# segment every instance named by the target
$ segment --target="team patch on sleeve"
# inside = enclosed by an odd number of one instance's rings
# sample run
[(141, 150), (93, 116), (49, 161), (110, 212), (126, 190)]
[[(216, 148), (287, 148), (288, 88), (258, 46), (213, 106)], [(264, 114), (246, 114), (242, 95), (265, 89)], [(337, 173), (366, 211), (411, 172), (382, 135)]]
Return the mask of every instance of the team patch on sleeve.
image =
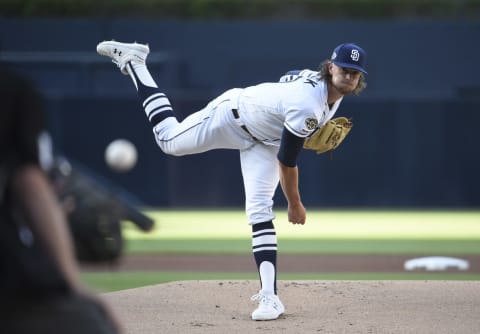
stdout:
[(305, 124), (306, 128), (310, 131), (312, 131), (317, 128), (318, 124), (318, 120), (315, 118), (309, 118), (305, 119)]

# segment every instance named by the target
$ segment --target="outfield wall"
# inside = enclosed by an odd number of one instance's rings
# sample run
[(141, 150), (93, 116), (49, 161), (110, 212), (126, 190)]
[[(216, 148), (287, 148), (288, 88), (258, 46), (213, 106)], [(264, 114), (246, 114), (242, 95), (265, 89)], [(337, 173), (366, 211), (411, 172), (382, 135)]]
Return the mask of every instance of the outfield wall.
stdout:
[[(121, 77), (109, 61), (95, 55), (95, 44), (102, 39), (149, 41), (152, 51), (150, 58), (151, 69), (160, 85), (169, 95), (175, 109), (181, 118), (200, 108), (225, 89), (275, 80), (288, 69), (313, 68), (330, 55), (332, 47), (343, 41), (356, 41), (369, 52), (369, 86), (361, 97), (347, 97), (338, 114), (353, 117), (356, 126), (331, 161), (328, 155), (317, 156), (311, 152), (303, 152), (300, 163), (302, 193), (306, 205), (322, 207), (405, 207), (456, 207), (478, 208), (480, 204), (480, 153), (478, 147), (477, 126), (480, 122), (480, 70), (476, 64), (480, 46), (477, 42), (480, 31), (480, 23), (424, 21), (229, 22), (98, 20), (4, 20), (0, 22), (0, 47), (2, 59), (12, 61), (12, 66), (33, 79), (46, 96), (51, 118), (51, 129), (58, 149), (134, 193), (149, 205), (168, 207), (235, 207), (243, 205), (243, 190), (237, 152), (217, 151), (197, 156), (176, 158), (164, 156), (155, 146), (151, 130), (138, 104), (133, 87), (128, 78)], [(108, 141), (124, 136), (135, 142), (140, 152), (138, 167), (126, 174), (114, 174), (103, 163), (103, 150)], [(284, 205), (283, 196), (277, 196), (277, 203)]]

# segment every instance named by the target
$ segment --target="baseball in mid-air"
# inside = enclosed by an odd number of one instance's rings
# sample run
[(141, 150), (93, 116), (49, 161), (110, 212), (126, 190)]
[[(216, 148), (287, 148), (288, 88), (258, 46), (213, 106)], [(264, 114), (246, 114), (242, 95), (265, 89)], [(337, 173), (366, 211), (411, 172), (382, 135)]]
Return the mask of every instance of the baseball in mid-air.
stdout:
[(134, 144), (128, 140), (124, 139), (116, 139), (109, 144), (106, 148), (105, 153), (105, 160), (108, 166), (115, 171), (120, 172), (125, 172), (131, 170), (135, 165), (137, 161), (137, 152), (136, 148)]

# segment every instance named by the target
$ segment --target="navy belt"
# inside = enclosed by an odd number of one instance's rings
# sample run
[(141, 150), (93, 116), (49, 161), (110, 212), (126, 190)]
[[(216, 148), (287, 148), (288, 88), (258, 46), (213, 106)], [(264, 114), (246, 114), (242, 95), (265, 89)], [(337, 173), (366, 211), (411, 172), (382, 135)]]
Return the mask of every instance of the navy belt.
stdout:
[(251, 133), (245, 125), (241, 120), (237, 109), (232, 109), (232, 112), (235, 119), (238, 125), (248, 134), (255, 140), (258, 141), (258, 139), (254, 136)]

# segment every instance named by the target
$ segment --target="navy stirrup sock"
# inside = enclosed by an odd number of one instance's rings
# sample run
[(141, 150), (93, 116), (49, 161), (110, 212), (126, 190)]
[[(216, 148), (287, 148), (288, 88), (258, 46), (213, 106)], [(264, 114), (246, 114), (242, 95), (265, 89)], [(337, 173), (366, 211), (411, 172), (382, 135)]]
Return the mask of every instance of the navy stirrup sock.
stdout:
[(275, 294), (277, 293), (276, 278), (277, 256), (277, 242), (275, 229), (272, 221), (269, 221), (252, 225), (252, 248), (255, 260), (260, 277), (262, 290), (263, 292)]
[[(165, 94), (161, 92), (159, 88), (153, 83), (156, 86), (148, 86), (143, 82), (152, 80), (145, 66), (135, 68), (135, 66), (130, 63), (127, 64), (131, 76), (137, 89), (139, 97), (142, 103), (143, 108), (152, 126), (156, 125), (168, 117), (175, 117), (172, 107), (168, 98)], [(145, 73), (142, 74), (147, 78), (142, 79), (138, 72), (143, 70)]]

